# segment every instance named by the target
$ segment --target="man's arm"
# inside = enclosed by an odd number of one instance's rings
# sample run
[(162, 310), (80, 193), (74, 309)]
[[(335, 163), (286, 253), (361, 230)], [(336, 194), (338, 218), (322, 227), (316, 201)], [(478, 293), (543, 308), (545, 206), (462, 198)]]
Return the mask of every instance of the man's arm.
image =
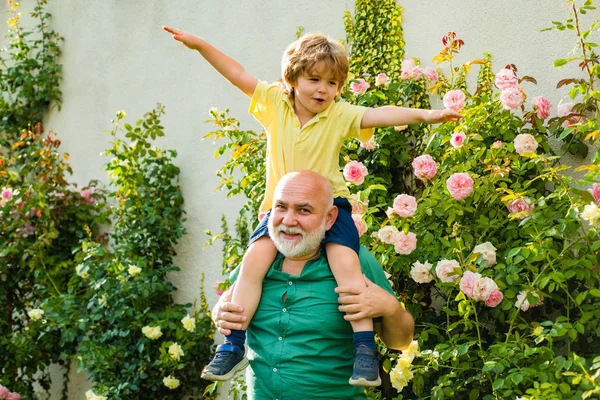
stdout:
[(198, 37), (183, 31), (169, 27), (163, 25), (163, 29), (173, 35), (173, 39), (182, 43), (187, 47), (198, 52), (222, 75), (235, 86), (244, 92), (248, 97), (252, 97), (258, 81), (255, 77), (246, 72), (242, 65), (232, 58), (223, 53), (204, 40)]
[(442, 122), (455, 121), (463, 117), (459, 113), (445, 109), (446, 110), (435, 110), (417, 109), (392, 106), (385, 106), (374, 108), (368, 108), (363, 115), (361, 122), (361, 129), (386, 126), (397, 126), (423, 123), (434, 124)]
[(399, 350), (405, 349), (411, 343), (414, 332), (414, 320), (411, 314), (405, 310), (394, 296), (365, 277), (366, 288), (361, 288), (339, 287), (335, 289), (336, 293), (341, 294), (339, 299), (340, 305), (339, 310), (347, 315), (343, 317), (349, 321), (370, 318), (382, 317), (382, 323), (375, 324), (375, 328), (376, 332), (388, 348)]

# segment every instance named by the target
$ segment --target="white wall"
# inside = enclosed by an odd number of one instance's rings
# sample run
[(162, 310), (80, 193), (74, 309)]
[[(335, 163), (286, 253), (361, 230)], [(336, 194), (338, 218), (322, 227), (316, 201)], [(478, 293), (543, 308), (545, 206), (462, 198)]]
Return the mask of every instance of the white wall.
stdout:
[[(242, 200), (226, 199), (222, 193), (213, 192), (218, 183), (215, 172), (223, 162), (214, 160), (215, 144), (200, 139), (213, 128), (204, 122), (211, 107), (230, 108), (232, 115), (240, 119), (244, 128), (259, 130), (259, 126), (247, 113), (248, 99), (221, 77), (198, 55), (172, 40), (160, 27), (165, 24), (187, 30), (201, 36), (242, 63), (247, 70), (261, 79), (272, 81), (279, 78), (279, 60), (284, 49), (295, 37), (296, 27), (300, 25), (307, 31), (321, 31), (335, 38), (344, 38), (343, 11), (355, 7), (351, 0), (313, 0), (293, 1), (271, 0), (238, 1), (224, 0), (86, 0), (57, 0), (49, 2), (48, 9), (53, 16), (53, 26), (65, 39), (61, 61), (64, 68), (62, 110), (50, 112), (44, 125), (54, 130), (62, 141), (64, 151), (70, 153), (74, 173), (73, 180), (81, 185), (92, 179), (107, 181), (103, 166), (107, 159), (98, 155), (108, 146), (110, 122), (117, 110), (124, 109), (131, 123), (159, 102), (166, 106), (164, 146), (178, 150), (177, 164), (181, 167), (181, 183), (186, 201), (188, 234), (180, 242), (177, 261), (183, 270), (171, 277), (178, 289), (177, 297), (180, 302), (192, 301), (198, 297), (201, 272), (205, 272), (209, 301), (214, 304), (216, 297), (210, 288), (215, 280), (220, 278), (220, 250), (216, 248), (202, 250), (205, 229), (219, 230), (221, 213), (234, 217)], [(575, 36), (562, 32), (536, 32), (555, 21), (565, 19), (568, 13), (561, 0), (503, 0), (413, 0), (402, 2), (407, 56), (420, 58), (423, 65), (431, 65), (431, 58), (441, 50), (441, 37), (449, 31), (455, 31), (466, 43), (457, 60), (464, 61), (481, 57), (485, 51), (492, 53), (495, 72), (510, 62), (516, 64), (520, 75), (535, 76), (539, 85), (524, 85), (530, 100), (537, 95), (547, 96), (556, 105), (565, 93), (555, 90), (556, 81), (573, 75), (574, 68), (557, 70), (552, 67), (553, 59), (566, 57), (575, 44)], [(71, 373), (71, 399), (82, 399), (86, 386), (81, 376)], [(30, 6), (31, 0), (21, 0), (24, 7)]]

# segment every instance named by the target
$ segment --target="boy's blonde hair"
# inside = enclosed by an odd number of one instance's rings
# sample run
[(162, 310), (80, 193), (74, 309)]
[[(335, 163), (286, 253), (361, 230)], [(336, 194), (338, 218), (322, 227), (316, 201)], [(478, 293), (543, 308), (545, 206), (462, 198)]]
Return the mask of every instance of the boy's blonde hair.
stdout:
[(344, 47), (340, 43), (329, 38), (321, 34), (313, 33), (309, 33), (304, 35), (300, 38), (288, 46), (283, 55), (282, 60), (282, 74), (283, 80), (288, 91), (293, 94), (293, 88), (302, 74), (306, 72), (312, 72), (318, 63), (324, 62), (332, 73), (338, 82), (338, 90), (340, 91), (345, 83), (348, 75), (349, 66), (347, 53)]

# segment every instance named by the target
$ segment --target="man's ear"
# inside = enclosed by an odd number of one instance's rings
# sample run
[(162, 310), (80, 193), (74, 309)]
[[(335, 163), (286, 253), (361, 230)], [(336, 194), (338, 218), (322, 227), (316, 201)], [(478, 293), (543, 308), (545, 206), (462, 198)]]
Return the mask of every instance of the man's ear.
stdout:
[(337, 206), (333, 205), (327, 215), (326, 228), (326, 230), (328, 230), (332, 227), (336, 220), (338, 215), (338, 210)]

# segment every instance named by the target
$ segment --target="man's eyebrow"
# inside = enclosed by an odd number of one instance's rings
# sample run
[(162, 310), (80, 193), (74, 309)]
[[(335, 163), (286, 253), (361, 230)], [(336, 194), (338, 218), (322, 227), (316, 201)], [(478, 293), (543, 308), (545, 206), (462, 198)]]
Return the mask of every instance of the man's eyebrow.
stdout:
[(297, 209), (298, 208), (314, 208), (314, 206), (309, 202), (303, 202), (301, 203), (296, 204)]

